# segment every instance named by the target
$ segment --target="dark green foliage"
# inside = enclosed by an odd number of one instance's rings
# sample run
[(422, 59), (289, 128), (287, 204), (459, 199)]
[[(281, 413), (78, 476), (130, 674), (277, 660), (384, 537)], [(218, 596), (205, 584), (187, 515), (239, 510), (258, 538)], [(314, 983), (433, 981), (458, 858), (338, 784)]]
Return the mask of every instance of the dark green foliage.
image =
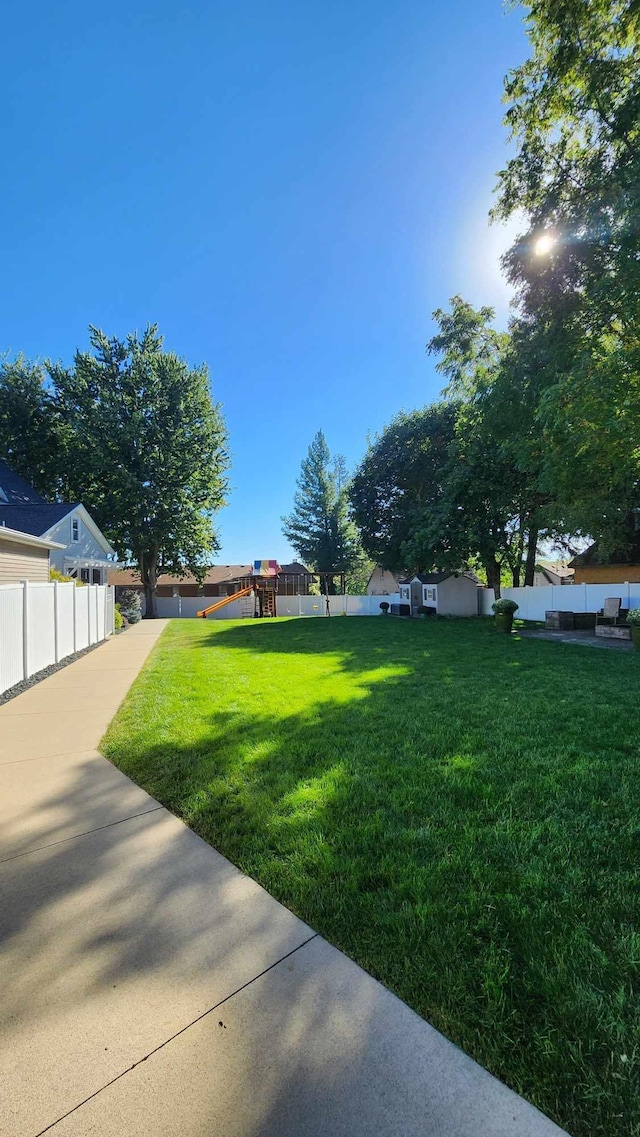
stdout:
[(400, 571), (410, 568), (419, 571), (432, 568), (430, 550), (423, 559), (415, 549), (414, 560), (406, 560), (406, 548), (424, 515), (436, 508), (443, 493), (443, 477), (455, 432), (456, 408), (454, 404), (437, 404), (420, 411), (398, 414), (379, 436), (373, 440), (355, 474), (349, 491), (355, 520), (360, 530), (364, 548), (372, 559), (390, 569)]
[(145, 591), (148, 615), (155, 615), (155, 590), (159, 569), (178, 574), (188, 570), (199, 576), (219, 546), (211, 518), (224, 502), (228, 459), (226, 431), (220, 408), (212, 402), (206, 366), (191, 368), (176, 355), (163, 349), (163, 342), (155, 327), (149, 327), (142, 336), (130, 335), (121, 341), (91, 329), (92, 352), (76, 352), (73, 369), (51, 368), (61, 415), (74, 440), (69, 459), (69, 477), (81, 499), (123, 559), (137, 564)]
[(21, 355), (13, 360), (6, 358), (0, 362), (0, 455), (15, 472), (27, 480), (40, 494), (52, 501), (64, 494), (66, 489), (67, 433), (61, 420), (55, 399), (55, 393), (47, 380), (46, 372), (39, 364), (30, 362)]
[[(347, 591), (359, 593), (364, 591), (372, 567), (363, 552), (357, 530), (349, 516), (349, 480), (343, 456), (338, 456), (332, 460), (324, 434), (319, 430), (308, 449), (307, 457), (302, 461), (292, 513), (283, 519), (283, 533), (293, 548), (307, 566), (321, 572), (348, 573)], [(335, 581), (329, 581), (329, 591), (334, 592), (337, 586)]]

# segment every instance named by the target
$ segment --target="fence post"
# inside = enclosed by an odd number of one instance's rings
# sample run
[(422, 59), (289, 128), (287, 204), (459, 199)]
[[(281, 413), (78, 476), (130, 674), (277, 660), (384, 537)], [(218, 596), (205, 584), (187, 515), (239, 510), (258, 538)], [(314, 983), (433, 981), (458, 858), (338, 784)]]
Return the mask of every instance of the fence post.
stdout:
[(22, 580), (23, 592), (23, 668), (25, 680), (29, 678), (29, 648), (28, 644), (29, 630), (29, 613), (28, 609), (29, 601), (29, 595), (28, 580)]
[(75, 655), (77, 649), (77, 587), (74, 581), (73, 590), (73, 650)]
[(59, 586), (57, 581), (53, 581), (54, 595), (54, 661), (57, 665), (59, 661), (59, 595), (58, 590)]

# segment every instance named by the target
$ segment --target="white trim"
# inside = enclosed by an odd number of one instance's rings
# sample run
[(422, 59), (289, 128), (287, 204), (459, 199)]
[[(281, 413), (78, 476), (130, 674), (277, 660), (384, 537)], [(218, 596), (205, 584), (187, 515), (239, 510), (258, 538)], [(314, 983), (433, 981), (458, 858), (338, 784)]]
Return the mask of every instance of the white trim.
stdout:
[(32, 535), (4, 526), (0, 525), (0, 538), (5, 537), (12, 542), (22, 544), (33, 546), (38, 548), (55, 549), (66, 549), (66, 545), (49, 539), (45, 537)]
[[(115, 551), (83, 505), (80, 503), (70, 508), (68, 513), (59, 518), (56, 522), (49, 527), (43, 535), (45, 537), (63, 521), (70, 517), (75, 512), (76, 512), (94, 538), (102, 547), (106, 553), (116, 555)], [(113, 568), (117, 562), (114, 561), (111, 563)]]

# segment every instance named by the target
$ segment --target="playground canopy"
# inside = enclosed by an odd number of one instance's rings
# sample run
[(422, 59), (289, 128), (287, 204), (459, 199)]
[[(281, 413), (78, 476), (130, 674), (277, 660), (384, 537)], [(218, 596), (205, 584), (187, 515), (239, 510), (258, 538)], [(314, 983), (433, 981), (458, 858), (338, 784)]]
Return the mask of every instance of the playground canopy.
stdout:
[(277, 577), (281, 570), (277, 560), (255, 560), (253, 564), (252, 575), (262, 577)]

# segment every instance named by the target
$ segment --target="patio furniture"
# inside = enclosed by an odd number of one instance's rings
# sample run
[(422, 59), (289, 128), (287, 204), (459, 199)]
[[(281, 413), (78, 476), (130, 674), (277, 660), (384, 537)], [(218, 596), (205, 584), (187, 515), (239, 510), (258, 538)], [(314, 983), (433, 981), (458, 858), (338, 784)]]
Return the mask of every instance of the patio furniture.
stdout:
[(621, 607), (622, 602), (620, 598), (606, 598), (603, 608), (596, 615), (596, 623), (595, 632), (596, 636), (623, 639), (631, 639), (631, 627), (625, 623), (628, 610)]

